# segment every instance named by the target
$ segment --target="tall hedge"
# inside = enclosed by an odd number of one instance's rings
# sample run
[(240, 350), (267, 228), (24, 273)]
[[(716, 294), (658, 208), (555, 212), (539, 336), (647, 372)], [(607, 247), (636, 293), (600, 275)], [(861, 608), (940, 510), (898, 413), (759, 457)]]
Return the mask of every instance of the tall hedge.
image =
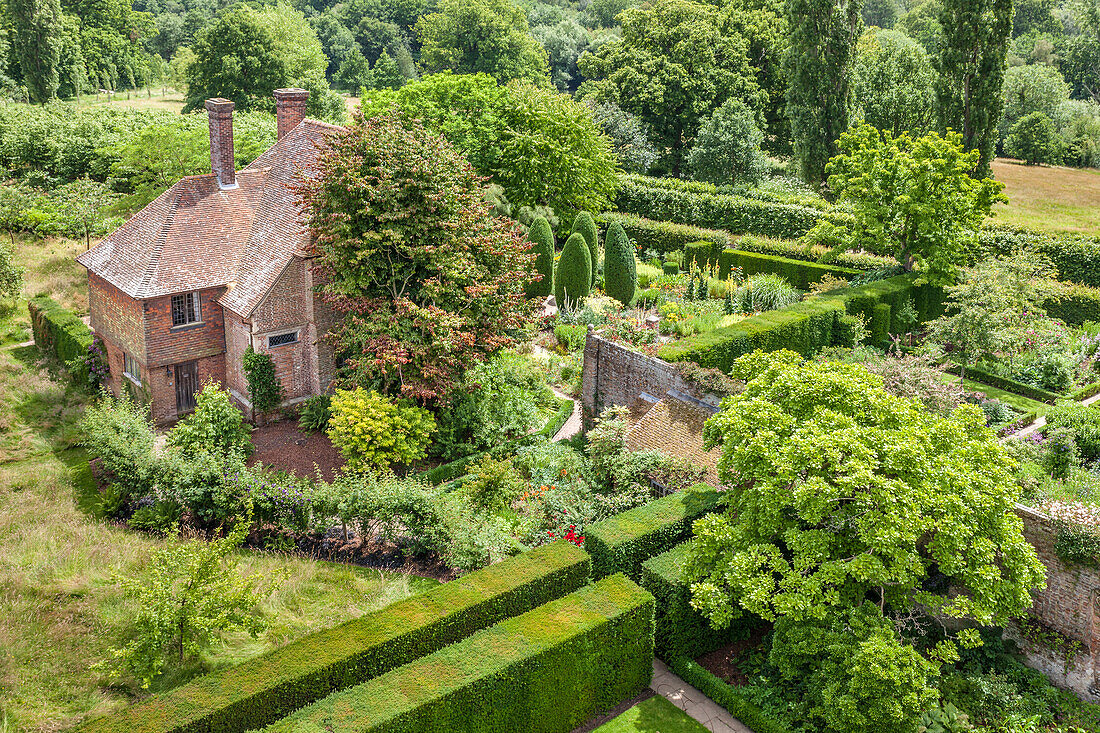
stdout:
[(743, 274), (746, 278), (753, 274), (764, 273), (774, 273), (780, 275), (797, 288), (801, 290), (809, 290), (811, 284), (818, 282), (827, 274), (844, 279), (852, 279), (863, 273), (858, 270), (793, 259), (784, 257), (730, 249), (724, 249), (719, 256), (719, 278), (728, 279), (732, 268), (741, 268)]
[(571, 234), (578, 233), (583, 236), (589, 250), (591, 261), (591, 284), (595, 284), (599, 268), (598, 230), (592, 215), (586, 211), (581, 211), (574, 220)]
[(86, 733), (177, 733), (238, 732), (261, 727), (334, 692), (366, 681), (454, 643), (479, 630), (563, 596), (585, 585), (590, 575), (590, 558), (579, 548), (563, 540), (536, 549), (330, 629), (321, 631), (238, 665), (196, 679), (168, 693), (156, 695), (109, 716), (93, 720), (80, 729)]
[(637, 277), (635, 259), (629, 240), (621, 225), (617, 222), (613, 222), (605, 234), (604, 289), (607, 295), (628, 306), (633, 299), (637, 286)]
[(533, 244), (533, 251), (535, 255), (535, 271), (543, 277), (540, 281), (527, 283), (526, 293), (529, 298), (535, 298), (544, 299), (553, 292), (554, 276), (554, 261), (555, 245), (554, 238), (550, 225), (545, 217), (538, 217), (533, 224), (528, 234), (528, 238)]
[(592, 260), (586, 238), (581, 233), (573, 233), (567, 240), (561, 254), (555, 274), (555, 298), (559, 308), (575, 308), (590, 292), (592, 281)]
[(35, 344), (42, 350), (51, 354), (64, 363), (86, 355), (93, 341), (92, 331), (81, 319), (46, 296), (40, 296), (30, 299), (28, 306)]
[(684, 248), (683, 269), (690, 272), (693, 264), (701, 270), (706, 270), (718, 260), (718, 251), (712, 242), (705, 240), (687, 243)]
[(333, 695), (267, 728), (268, 733), (392, 733), (514, 731), (545, 733), (566, 733), (645, 689), (652, 676), (654, 598), (620, 574), (605, 579), (517, 617), (508, 619), (467, 639), (358, 686)]

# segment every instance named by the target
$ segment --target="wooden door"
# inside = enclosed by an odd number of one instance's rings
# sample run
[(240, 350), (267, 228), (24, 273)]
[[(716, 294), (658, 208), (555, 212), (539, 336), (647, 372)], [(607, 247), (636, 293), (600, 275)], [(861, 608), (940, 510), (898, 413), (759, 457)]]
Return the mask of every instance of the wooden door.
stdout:
[(193, 361), (175, 365), (175, 383), (177, 410), (177, 414), (181, 415), (193, 411), (196, 405), (195, 395), (199, 390), (197, 367), (197, 362)]

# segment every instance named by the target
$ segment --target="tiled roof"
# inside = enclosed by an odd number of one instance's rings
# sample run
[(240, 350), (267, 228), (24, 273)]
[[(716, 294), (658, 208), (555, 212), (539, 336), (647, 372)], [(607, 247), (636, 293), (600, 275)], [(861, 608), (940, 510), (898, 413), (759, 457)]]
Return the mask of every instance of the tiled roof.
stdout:
[(221, 190), (213, 174), (183, 178), (97, 245), (77, 258), (78, 262), (134, 298), (140, 299), (219, 286), (229, 286), (221, 301), (224, 306), (248, 318), (295, 254), (306, 254), (310, 236), (301, 223), (294, 196), (289, 186), (303, 167), (316, 160), (316, 146), (327, 133), (341, 128), (312, 120), (305, 120), (247, 167), (236, 173), (237, 189)]
[(715, 413), (714, 408), (690, 397), (671, 390), (647, 411), (633, 426), (626, 436), (626, 448), (631, 451), (654, 450), (666, 456), (684, 458), (699, 466), (705, 467), (707, 472), (706, 482), (714, 486), (718, 486), (717, 465), (720, 452), (716, 449), (709, 451), (703, 450), (703, 425)]

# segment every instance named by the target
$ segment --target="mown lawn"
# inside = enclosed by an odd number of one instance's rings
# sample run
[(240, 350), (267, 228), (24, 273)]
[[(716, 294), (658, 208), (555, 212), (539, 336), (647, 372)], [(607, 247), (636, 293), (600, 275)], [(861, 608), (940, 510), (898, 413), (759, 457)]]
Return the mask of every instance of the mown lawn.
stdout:
[(1008, 204), (997, 204), (994, 209), (995, 222), (1054, 232), (1066, 232), (1095, 235), (1100, 233), (1100, 170), (1042, 166), (1027, 166), (1005, 159), (997, 159), (991, 164), (995, 178), (1005, 184), (1005, 193), (1009, 199)]
[(662, 696), (658, 695), (638, 704), (596, 729), (593, 733), (704, 733), (707, 729), (701, 724), (682, 711)]

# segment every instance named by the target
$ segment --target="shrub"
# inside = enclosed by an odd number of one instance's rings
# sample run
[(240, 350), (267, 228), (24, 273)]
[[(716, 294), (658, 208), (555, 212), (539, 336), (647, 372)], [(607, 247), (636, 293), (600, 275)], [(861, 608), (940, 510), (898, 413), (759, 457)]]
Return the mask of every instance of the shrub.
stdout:
[(23, 268), (16, 263), (14, 248), (9, 246), (7, 242), (0, 242), (0, 299), (13, 298), (19, 294), (23, 285)]
[(533, 244), (533, 250), (535, 254), (535, 261), (534, 270), (543, 277), (537, 282), (532, 281), (528, 285), (526, 291), (528, 297), (544, 299), (554, 291), (554, 262), (555, 246), (553, 233), (546, 217), (539, 216), (533, 223), (528, 233), (528, 238)]
[(684, 247), (683, 269), (688, 272), (694, 268), (706, 271), (717, 261), (717, 254), (716, 249), (712, 243), (705, 241), (687, 243)]
[(84, 725), (85, 733), (182, 733), (194, 731), (241, 731), (263, 727), (329, 694), (378, 676), (456, 642), (482, 629), (570, 593), (587, 584), (591, 567), (589, 557), (578, 547), (558, 541), (329, 629), (323, 630), (234, 666), (200, 677), (170, 692), (150, 698)]
[(244, 458), (252, 453), (252, 445), (249, 426), (245, 425), (240, 410), (233, 404), (231, 395), (212, 380), (207, 382), (196, 396), (196, 406), (194, 412), (179, 422), (167, 435), (167, 442), (170, 447), (177, 448), (186, 456), (193, 456), (205, 452), (215, 457), (234, 455)]
[(591, 214), (585, 210), (576, 215), (570, 235), (578, 233), (582, 235), (589, 250), (591, 267), (590, 284), (595, 285), (599, 268), (598, 230)]
[(109, 482), (119, 487), (124, 496), (136, 495), (142, 496), (150, 492), (153, 479), (153, 449), (155, 441), (155, 431), (150, 418), (148, 406), (138, 404), (124, 397), (120, 398), (106, 396), (87, 407), (82, 417), (80, 426), (84, 445), (91, 456), (99, 460)]
[(1044, 436), (1059, 428), (1065, 428), (1072, 432), (1083, 460), (1093, 461), (1100, 457), (1100, 409), (1074, 402), (1061, 402), (1048, 412), (1046, 425), (1042, 429)]
[(1025, 161), (1028, 165), (1045, 164), (1059, 164), (1062, 159), (1062, 140), (1049, 116), (1041, 112), (1033, 112), (1019, 119), (1012, 127), (1004, 143), (1006, 155)]
[(617, 299), (625, 308), (633, 301), (638, 282), (635, 259), (630, 243), (624, 230), (618, 222), (613, 222), (608, 228), (605, 238), (604, 289), (608, 296)]
[(408, 465), (425, 457), (430, 438), (436, 429), (434, 417), (425, 409), (395, 402), (373, 390), (369, 392), (357, 386), (354, 390), (336, 390), (331, 402), (332, 413), (326, 433), (346, 459), (348, 467), (354, 470), (382, 470), (396, 463)]
[(555, 275), (555, 298), (559, 308), (568, 311), (577, 309), (589, 293), (591, 287), (593, 263), (589, 247), (584, 236), (575, 232), (567, 239), (560, 257)]
[(84, 356), (93, 342), (93, 336), (90, 329), (82, 320), (46, 296), (38, 296), (28, 301), (28, 307), (34, 339), (38, 347), (64, 363)]
[(739, 288), (735, 297), (741, 312), (750, 313), (769, 311), (785, 307), (799, 301), (801, 296), (800, 292), (781, 276), (773, 273), (760, 273), (749, 277), (744, 285)]
[(620, 575), (584, 587), (570, 595), (479, 632), (465, 640), (356, 687), (338, 693), (279, 722), (268, 731), (408, 733), (444, 728), (451, 731), (537, 730), (549, 733), (567, 733), (591, 718), (642, 691), (652, 676), (654, 598)]
[(583, 348), (585, 344), (587, 332), (587, 326), (579, 324), (573, 325), (562, 323), (557, 323), (554, 328), (554, 334), (558, 344), (570, 352), (577, 351)]
[(745, 277), (760, 273), (772, 273), (783, 277), (800, 290), (810, 290), (815, 283), (829, 277), (852, 278), (858, 276), (860, 271), (848, 268), (820, 264), (778, 256), (734, 249), (724, 249), (719, 256), (719, 278), (728, 279), (731, 272), (738, 267)]
[(94, 336), (85, 354), (66, 363), (66, 367), (75, 383), (84, 387), (93, 392), (97, 391), (107, 382), (110, 373), (106, 347), (103, 341), (98, 336)]
[(679, 263), (672, 260), (664, 262), (662, 266), (663, 273), (667, 275), (674, 275), (679, 274), (680, 270)]
[(257, 412), (262, 414), (272, 411), (281, 405), (283, 397), (282, 385), (276, 374), (273, 360), (269, 354), (254, 351), (250, 345), (243, 356), (243, 369), (247, 380), (249, 396), (253, 409)]
[(585, 548), (592, 557), (594, 577), (598, 578), (622, 571), (632, 578), (638, 578), (644, 561), (671, 548), (690, 536), (693, 521), (703, 514), (719, 510), (722, 502), (720, 493), (706, 485), (699, 485), (691, 489), (675, 493), (593, 524), (586, 529)]
[(301, 430), (321, 432), (326, 431), (331, 417), (331, 395), (314, 395), (304, 401), (300, 412), (298, 425)]

